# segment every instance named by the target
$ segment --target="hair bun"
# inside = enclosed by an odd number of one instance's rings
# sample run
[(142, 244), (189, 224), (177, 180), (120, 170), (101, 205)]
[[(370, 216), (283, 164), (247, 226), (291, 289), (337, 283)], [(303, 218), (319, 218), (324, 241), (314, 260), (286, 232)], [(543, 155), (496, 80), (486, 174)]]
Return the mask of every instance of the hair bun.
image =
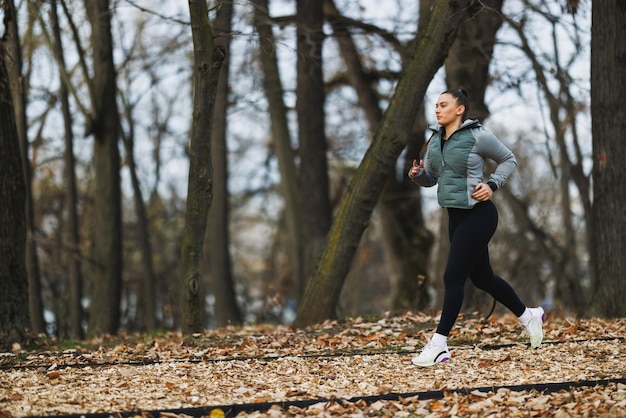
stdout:
[(466, 97), (469, 98), (467, 91), (462, 87), (460, 87), (459, 86), (458, 91), (461, 93)]

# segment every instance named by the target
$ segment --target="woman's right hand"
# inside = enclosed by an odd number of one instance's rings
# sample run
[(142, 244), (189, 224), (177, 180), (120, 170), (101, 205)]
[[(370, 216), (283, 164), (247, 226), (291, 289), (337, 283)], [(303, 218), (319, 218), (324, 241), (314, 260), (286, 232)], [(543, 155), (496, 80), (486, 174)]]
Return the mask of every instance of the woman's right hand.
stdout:
[(418, 166), (417, 161), (418, 160), (413, 160), (413, 165), (410, 171), (409, 172), (409, 177), (414, 177), (419, 173), (420, 169), (423, 169), (424, 167), (423, 159), (422, 161), (421, 159)]

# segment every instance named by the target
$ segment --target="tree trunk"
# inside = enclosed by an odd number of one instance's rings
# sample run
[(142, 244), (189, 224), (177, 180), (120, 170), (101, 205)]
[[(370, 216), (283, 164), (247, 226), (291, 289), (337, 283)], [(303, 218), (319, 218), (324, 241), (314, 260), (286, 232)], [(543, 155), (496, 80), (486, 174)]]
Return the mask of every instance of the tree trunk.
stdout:
[[(323, 2), (319, 0), (299, 0), (297, 4), (297, 92), (298, 133), (300, 148), (300, 190), (302, 213), (303, 249), (303, 276), (305, 280), (313, 273), (331, 224), (331, 207), (329, 195), (329, 186), (327, 156), (327, 144), (325, 134), (325, 118), (324, 105), (325, 99), (322, 58), (322, 44), (324, 40), (323, 25)], [(298, 299), (302, 297), (306, 282), (296, 283)]]
[(223, 50), (215, 47), (211, 25), (206, 0), (189, 0), (190, 17), (194, 51), (194, 66), (193, 77), (194, 93), (191, 134), (189, 151), (190, 159), (185, 224), (181, 248), (180, 301), (181, 325), (182, 333), (189, 334), (204, 330), (204, 292), (201, 288), (200, 274), (202, 265), (203, 245), (207, 222), (213, 191), (213, 172), (211, 162), (211, 143), (213, 115), (220, 67), (224, 58)]
[[(380, 219), (383, 252), (387, 274), (392, 285), (391, 309), (397, 311), (412, 309), (421, 309), (426, 305), (428, 298), (426, 291), (425, 281), (428, 256), (433, 239), (432, 234), (425, 227), (421, 207), (420, 190), (403, 174), (400, 179), (391, 176), (382, 194), (378, 208)], [(370, 126), (370, 131), (375, 132), (382, 118), (382, 112), (379, 106), (377, 94), (365, 72), (358, 52), (350, 34), (347, 25), (332, 0), (324, 0), (325, 12), (334, 34), (347, 69), (347, 79), (357, 93), (358, 99)], [(409, 149), (420, 150), (425, 133), (425, 122), (422, 111), (421, 117), (417, 117), (414, 132), (409, 141)], [(405, 199), (408, 194), (411, 198)]]
[(626, 19), (626, 5), (622, 0), (592, 1), (591, 80), (591, 109), (593, 124), (593, 238), (595, 251), (594, 268), (597, 285), (588, 314), (610, 317), (626, 317), (626, 257), (626, 186), (626, 172), (623, 165), (626, 160), (626, 100), (624, 94), (626, 87), (626, 30), (623, 23)]
[(395, 170), (397, 158), (405, 147), (414, 123), (418, 109), (430, 81), (443, 62), (456, 34), (460, 22), (471, 0), (451, 2), (442, 0), (435, 3), (427, 27), (417, 41), (415, 51), (407, 65), (374, 139), (358, 169), (339, 208), (328, 238), (315, 272), (308, 284), (294, 324), (300, 328), (335, 316), (335, 309), (341, 290), (360, 240), (380, 195), (389, 177)]
[[(263, 84), (268, 103), (271, 125), (271, 135), (273, 142), (274, 151), (277, 157), (281, 180), (281, 188), (285, 201), (285, 213), (289, 239), (290, 260), (293, 271), (293, 283), (302, 283), (304, 279), (302, 266), (303, 248), (303, 229), (300, 195), (298, 187), (298, 176), (287, 118), (287, 107), (284, 102), (283, 97), (284, 92), (281, 83), (277, 59), (275, 51), (276, 42), (272, 32), (272, 28), (268, 13), (268, 0), (252, 0), (255, 7), (255, 26), (259, 35), (261, 65), (263, 69)], [(297, 298), (299, 295), (293, 293), (292, 297)], [(293, 292), (296, 292), (295, 286), (291, 286)]]
[[(13, 342), (24, 343), (28, 338), (27, 330), (29, 326), (28, 295), (28, 282), (25, 261), (26, 223), (24, 213), (26, 193), (18, 136), (8, 74), (4, 60), (0, 60), (0, 225), (0, 303), (0, 350), (9, 350)], [(5, 56), (4, 41), (0, 45), (0, 55)]]
[(37, 333), (46, 333), (46, 328), (43, 313), (43, 304), (41, 296), (41, 278), (35, 238), (36, 233), (35, 228), (33, 200), (31, 191), (32, 183), (32, 170), (29, 157), (29, 143), (27, 135), (27, 121), (26, 108), (27, 96), (25, 79), (22, 74), (22, 55), (15, 7), (13, 0), (6, 0), (5, 5), (5, 13), (6, 35), (2, 41), (5, 45), (4, 59), (11, 86), (11, 92), (19, 141), (26, 188), (25, 207), (26, 231), (26, 268), (28, 277), (29, 299), (28, 303), (32, 330)]
[(85, 0), (85, 6), (92, 31), (91, 38), (93, 54), (93, 109), (91, 132), (94, 136), (94, 157), (95, 176), (93, 258), (95, 264), (92, 282), (88, 335), (93, 336), (103, 333), (115, 334), (118, 330), (120, 321), (120, 305), (122, 281), (122, 232), (120, 170), (120, 156), (118, 147), (119, 117), (116, 99), (116, 86), (111, 29), (111, 9), (108, 0)]
[[(82, 326), (83, 315), (82, 304), (82, 283), (79, 226), (78, 211), (77, 207), (78, 201), (75, 170), (75, 159), (73, 147), (72, 116), (70, 108), (68, 90), (61, 76), (60, 97), (65, 129), (64, 136), (65, 150), (64, 148), (65, 180), (66, 188), (65, 205), (67, 212), (67, 218), (65, 236), (66, 246), (70, 249), (66, 258), (68, 273), (68, 286), (70, 291), (68, 307), (70, 314), (70, 337), (84, 339), (84, 330)], [(59, 26), (57, 7), (57, 0), (51, 0), (51, 22), (54, 38), (54, 50), (61, 72), (65, 72), (65, 65), (61, 33)]]
[(213, 119), (214, 123), (212, 133), (212, 165), (214, 172), (213, 197), (209, 212), (207, 230), (207, 237), (208, 245), (207, 249), (210, 274), (210, 289), (215, 298), (215, 318), (217, 327), (221, 327), (242, 322), (241, 314), (237, 303), (232, 268), (229, 227), (230, 227), (229, 205), (227, 143), (226, 139), (227, 125), (229, 68), (228, 53), (230, 46), (230, 36), (233, 11), (233, 4), (229, 1), (222, 1), (217, 5), (218, 9), (214, 23), (216, 37), (215, 44), (224, 48), (227, 54), (227, 58), (220, 71), (217, 87), (216, 100)]

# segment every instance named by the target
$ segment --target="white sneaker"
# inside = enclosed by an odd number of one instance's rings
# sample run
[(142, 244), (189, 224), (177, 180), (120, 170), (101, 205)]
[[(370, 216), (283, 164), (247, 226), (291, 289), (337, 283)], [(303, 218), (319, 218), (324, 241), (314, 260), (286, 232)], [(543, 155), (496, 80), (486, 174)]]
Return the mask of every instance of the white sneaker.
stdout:
[(537, 308), (529, 308), (532, 314), (532, 318), (527, 325), (525, 325), (526, 332), (527, 332), (530, 338), (531, 347), (536, 348), (540, 346), (542, 342), (544, 336), (543, 329), (543, 325), (545, 318), (545, 314), (543, 308), (539, 307)]
[(447, 347), (443, 347), (434, 345), (431, 341), (425, 346), (420, 354), (416, 357), (411, 360), (411, 363), (418, 366), (425, 367), (431, 366), (441, 362), (449, 360), (452, 357)]

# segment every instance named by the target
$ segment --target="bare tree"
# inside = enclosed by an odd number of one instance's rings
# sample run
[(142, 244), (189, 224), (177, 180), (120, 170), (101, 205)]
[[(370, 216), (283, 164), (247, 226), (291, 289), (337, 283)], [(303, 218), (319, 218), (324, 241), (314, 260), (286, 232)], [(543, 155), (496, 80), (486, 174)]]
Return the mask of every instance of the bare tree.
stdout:
[[(434, 237), (425, 227), (419, 191), (402, 172), (402, 176), (391, 175), (382, 193), (377, 209), (380, 215), (381, 244), (385, 260), (386, 272), (392, 285), (391, 306), (392, 310), (423, 309), (429, 299), (426, 290), (426, 273), (428, 256)], [(375, 71), (365, 69), (361, 57), (350, 32), (350, 24), (357, 24), (342, 16), (332, 0), (324, 1), (326, 16), (333, 29), (334, 38), (337, 43), (346, 66), (346, 78), (357, 93), (359, 101), (370, 127), (370, 132), (375, 132), (380, 123), (383, 113), (379, 105), (379, 96), (374, 87)], [(411, 136), (408, 142), (409, 155), (416, 155), (423, 141), (426, 126), (422, 112), (416, 119)], [(404, 57), (408, 54), (406, 45), (401, 49), (399, 41), (396, 46)], [(420, 21), (426, 22), (425, 18), (420, 14)], [(394, 35), (388, 33), (387, 40)]]
[(374, 139), (352, 181), (347, 193), (338, 210), (316, 270), (308, 284), (294, 324), (300, 327), (334, 317), (336, 305), (344, 281), (364, 230), (387, 180), (395, 168), (396, 160), (405, 147), (423, 96), (430, 81), (443, 62), (454, 39), (460, 23), (466, 15), (466, 10), (471, 1), (454, 2), (442, 1), (435, 2), (427, 25), (416, 43), (415, 52), (406, 66), (403, 77), (399, 81), (393, 97), (377, 131)]
[(233, 10), (233, 3), (229, 1), (220, 1), (217, 6), (217, 11), (213, 26), (216, 37), (215, 44), (223, 48), (226, 53), (226, 59), (220, 69), (213, 120), (211, 152), (214, 175), (213, 190), (214, 194), (209, 212), (207, 231), (207, 256), (210, 272), (210, 290), (215, 298), (215, 318), (217, 326), (222, 327), (231, 324), (240, 324), (242, 320), (236, 297), (232, 267), (230, 236), (229, 232), (230, 224), (230, 198), (228, 188), (227, 127), (229, 88), (229, 75), (230, 63), (229, 56)]
[(120, 156), (118, 147), (119, 129), (119, 117), (116, 99), (116, 72), (113, 60), (113, 45), (111, 31), (111, 9), (108, 0), (85, 1), (85, 6), (91, 27), (91, 45), (93, 52), (93, 104), (90, 131), (94, 137), (95, 197), (95, 216), (93, 257), (95, 264), (90, 305), (88, 334), (92, 336), (104, 333), (117, 333), (120, 321), (120, 301), (122, 286), (122, 230), (120, 168)]
[(263, 88), (267, 98), (273, 150), (277, 157), (281, 180), (281, 189), (285, 202), (284, 214), (287, 228), (289, 255), (293, 277), (292, 282), (303, 283), (303, 230), (300, 192), (298, 185), (298, 173), (295, 160), (295, 153), (292, 147), (288, 121), (287, 107), (284, 101), (284, 90), (281, 83), (275, 39), (272, 30), (272, 24), (268, 9), (268, 0), (253, 0), (254, 8), (254, 24), (259, 36), (259, 52), (261, 65), (263, 73)]
[(200, 275), (201, 271), (204, 238), (213, 191), (213, 172), (211, 162), (211, 141), (213, 126), (213, 115), (220, 68), (224, 58), (224, 50), (215, 46), (206, 0), (189, 0), (190, 19), (194, 48), (194, 97), (191, 134), (189, 150), (190, 160), (184, 234), (181, 247), (180, 294), (181, 328), (184, 333), (200, 332), (204, 327), (204, 293), (201, 289)]
[[(302, 214), (303, 248), (303, 278), (306, 280), (313, 272), (331, 224), (331, 208), (329, 196), (329, 187), (324, 105), (325, 97), (322, 56), (322, 45), (324, 40), (323, 23), (323, 2), (318, 0), (299, 0), (297, 4), (296, 22), (297, 28), (297, 107), (300, 168), (300, 191)], [(296, 283), (298, 299), (304, 291), (305, 282)]]
[(625, 211), (626, 205), (626, 172), (623, 165), (626, 160), (626, 141), (624, 137), (626, 130), (626, 100), (624, 94), (626, 90), (626, 63), (623, 58), (626, 54), (626, 29), (623, 23), (626, 18), (626, 9), (622, 3), (617, 1), (594, 1), (592, 6), (591, 75), (591, 108), (593, 123), (593, 227), (594, 269), (597, 285), (588, 313), (610, 317), (622, 317), (626, 315), (626, 279), (626, 215)]
[(127, 132), (121, 131), (126, 153), (126, 163), (130, 174), (137, 221), (137, 243), (141, 259), (142, 271), (141, 278), (138, 284), (139, 290), (141, 322), (144, 329), (152, 331), (158, 328), (157, 309), (158, 298), (156, 277), (154, 269), (152, 245), (150, 239), (149, 223), (146, 211), (146, 206), (140, 184), (134, 155), (135, 141), (133, 109), (134, 105), (125, 100), (123, 111), (129, 127)]
[(26, 268), (28, 276), (29, 298), (29, 307), (32, 329), (39, 334), (46, 331), (43, 313), (43, 304), (41, 296), (41, 279), (36, 240), (36, 231), (34, 215), (34, 205), (32, 193), (32, 169), (29, 157), (30, 146), (27, 134), (27, 116), (26, 111), (28, 92), (27, 87), (28, 79), (22, 72), (23, 59), (15, 5), (13, 0), (6, 0), (4, 5), (6, 32), (2, 42), (5, 44), (5, 52), (3, 56), (11, 85), (11, 93), (13, 100), (17, 130), (20, 145), (26, 188), (25, 212), (27, 233), (26, 240)]
[[(572, 43), (574, 49), (566, 59), (561, 59), (568, 56), (563, 52), (558, 40), (559, 24), (557, 17), (537, 8), (528, 2), (528, 9), (547, 19), (548, 23), (551, 27), (551, 42), (553, 57), (546, 65), (542, 63), (543, 58), (530, 44), (528, 31), (523, 19), (519, 22), (507, 17), (505, 19), (518, 35), (520, 40), (520, 48), (529, 61), (538, 86), (548, 106), (549, 118), (554, 135), (547, 136), (546, 141), (556, 143), (558, 150), (558, 161), (552, 164), (554, 175), (559, 181), (560, 209), (563, 238), (560, 246), (557, 240), (553, 240), (553, 244), (558, 244), (550, 252), (558, 269), (555, 276), (556, 286), (555, 298), (562, 307), (572, 308), (579, 312), (583, 309), (585, 302), (585, 295), (582, 284), (583, 277), (581, 264), (577, 255), (578, 230), (573, 214), (574, 201), (570, 189), (572, 183), (576, 186), (586, 222), (590, 226), (591, 212), (591, 183), (583, 168), (584, 160), (577, 130), (578, 115), (585, 105), (576, 102), (572, 90), (571, 68), (582, 48), (581, 42), (576, 38)], [(555, 92), (552, 89), (553, 80), (557, 81)], [(586, 240), (583, 246), (591, 251)], [(566, 140), (569, 134), (571, 141)]]
[[(67, 211), (66, 234), (66, 245), (69, 250), (66, 258), (68, 273), (69, 290), (70, 335), (75, 338), (84, 338), (84, 330), (82, 325), (83, 313), (81, 300), (83, 295), (83, 280), (81, 268), (80, 240), (79, 229), (78, 202), (77, 184), (75, 171), (74, 138), (72, 125), (73, 119), (70, 108), (69, 91), (61, 76), (61, 85), (59, 93), (64, 123), (64, 154), (66, 194), (65, 205)], [(57, 0), (52, 0), (50, 4), (50, 14), (54, 40), (53, 50), (60, 68), (65, 68), (65, 60), (63, 54), (63, 43), (60, 30)], [(61, 70), (59, 74), (65, 74), (66, 70)]]
[[(28, 340), (27, 330), (29, 326), (28, 297), (28, 286), (25, 262), (26, 224), (24, 213), (26, 190), (21, 161), (18, 136), (8, 74), (4, 60), (0, 60), (0, 151), (0, 210), (0, 292), (3, 296), (0, 300), (0, 348), (9, 349), (12, 342), (23, 343)], [(0, 44), (0, 55), (5, 56), (4, 39)]]

